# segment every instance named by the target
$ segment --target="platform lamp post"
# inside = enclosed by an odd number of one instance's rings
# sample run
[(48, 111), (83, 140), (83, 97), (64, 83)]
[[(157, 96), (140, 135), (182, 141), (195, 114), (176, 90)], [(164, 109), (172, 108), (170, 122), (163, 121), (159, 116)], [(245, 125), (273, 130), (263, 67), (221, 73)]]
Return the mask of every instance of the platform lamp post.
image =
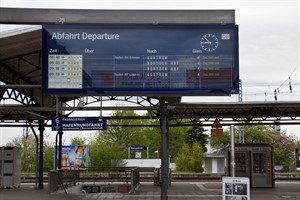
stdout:
[(235, 134), (234, 125), (231, 125), (230, 128), (230, 149), (231, 147), (230, 154), (230, 165), (231, 177), (235, 177)]

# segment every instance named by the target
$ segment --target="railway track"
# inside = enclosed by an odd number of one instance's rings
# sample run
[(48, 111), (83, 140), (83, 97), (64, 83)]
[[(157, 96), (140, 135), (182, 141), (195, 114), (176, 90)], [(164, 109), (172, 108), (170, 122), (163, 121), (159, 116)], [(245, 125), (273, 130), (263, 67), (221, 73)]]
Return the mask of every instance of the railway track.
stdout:
[[(79, 178), (79, 182), (123, 182), (127, 180), (130, 180), (130, 176), (126, 176), (126, 174), (122, 173), (82, 173)], [(222, 176), (223, 178), (224, 174), (204, 174), (180, 173), (175, 173), (171, 175), (172, 178), (172, 182), (208, 182), (212, 181), (213, 182), (222, 181)], [(277, 175), (276, 173), (275, 177), (275, 181), (300, 181), (300, 174), (281, 174)], [(153, 180), (153, 176), (154, 174), (150, 172), (146, 173), (141, 171), (140, 176), (140, 181), (143, 182), (152, 182)], [(36, 178), (34, 174), (22, 174), (21, 177), (21, 182), (24, 183), (34, 183)], [(44, 174), (44, 182), (48, 182), (48, 174)]]

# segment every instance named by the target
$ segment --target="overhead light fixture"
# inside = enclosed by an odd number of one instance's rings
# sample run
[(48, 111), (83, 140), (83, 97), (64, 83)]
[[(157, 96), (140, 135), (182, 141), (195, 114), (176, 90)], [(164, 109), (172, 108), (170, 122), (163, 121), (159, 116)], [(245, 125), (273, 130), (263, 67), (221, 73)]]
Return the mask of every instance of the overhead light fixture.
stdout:
[(86, 104), (82, 101), (79, 101), (77, 105), (78, 110), (79, 109), (83, 109), (83, 108), (85, 105)]

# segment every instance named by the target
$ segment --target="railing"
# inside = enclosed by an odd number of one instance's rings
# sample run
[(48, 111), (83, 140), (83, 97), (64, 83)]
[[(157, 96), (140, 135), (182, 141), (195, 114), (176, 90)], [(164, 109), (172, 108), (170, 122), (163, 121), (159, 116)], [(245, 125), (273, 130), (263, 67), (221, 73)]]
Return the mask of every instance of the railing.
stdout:
[(82, 172), (83, 176), (85, 176), (85, 180), (79, 180), (82, 182), (101, 182), (101, 181), (106, 183), (117, 182), (122, 182), (128, 184), (129, 180), (129, 176), (128, 171), (130, 168), (122, 167), (89, 167), (86, 172)]
[(75, 186), (77, 182), (79, 182), (80, 175), (80, 171), (78, 170), (52, 170), (48, 172), (48, 192), (50, 193), (58, 191), (61, 188), (63, 188), (65, 192), (66, 195), (67, 193), (66, 188), (70, 186)]
[(123, 167), (91, 167), (93, 168), (88, 168), (88, 172), (81, 174), (84, 178), (84, 180), (79, 180), (82, 182), (91, 182), (95, 183), (97, 182), (101, 182), (101, 181), (105, 183), (110, 184), (114, 182), (123, 182), (123, 185), (129, 185), (130, 189), (129, 193), (132, 194), (135, 192), (140, 182), (140, 172), (139, 168)]
[(140, 182), (140, 172), (139, 168), (134, 168), (132, 169), (131, 170), (131, 188), (129, 193), (131, 194), (135, 193), (137, 187), (139, 186)]

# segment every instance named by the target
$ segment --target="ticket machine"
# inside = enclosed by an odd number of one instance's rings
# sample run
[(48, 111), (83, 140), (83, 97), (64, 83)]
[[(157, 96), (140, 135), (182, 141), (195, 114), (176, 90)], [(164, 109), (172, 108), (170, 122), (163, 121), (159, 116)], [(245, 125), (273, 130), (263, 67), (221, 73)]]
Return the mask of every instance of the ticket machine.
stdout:
[[(273, 149), (271, 145), (267, 144), (235, 144), (235, 177), (249, 177), (250, 181), (250, 187), (274, 187), (274, 182), (273, 157)], [(230, 177), (230, 173), (231, 175), (230, 168), (230, 149), (229, 147), (227, 159), (228, 160), (227, 165), (227, 172)]]

